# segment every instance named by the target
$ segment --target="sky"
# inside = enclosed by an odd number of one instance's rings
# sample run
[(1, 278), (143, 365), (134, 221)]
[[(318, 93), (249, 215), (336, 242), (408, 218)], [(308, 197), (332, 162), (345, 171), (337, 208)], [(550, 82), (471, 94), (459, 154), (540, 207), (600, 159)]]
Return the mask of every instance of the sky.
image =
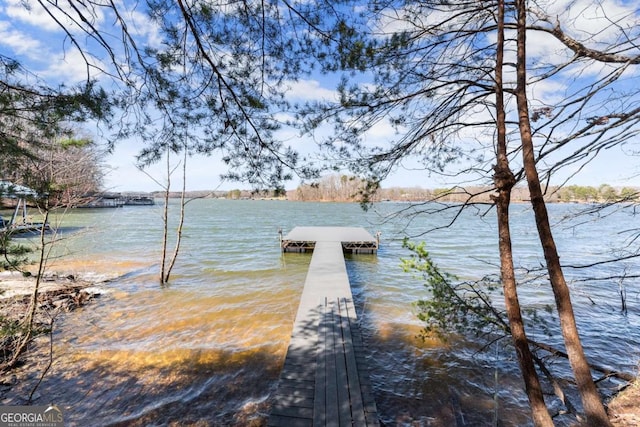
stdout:
[[(119, 145), (114, 154), (106, 159), (110, 170), (107, 176), (105, 188), (110, 191), (124, 191), (145, 192), (158, 191), (162, 189), (154, 180), (164, 182), (164, 164), (154, 166), (142, 172), (135, 167), (135, 159), (136, 149)], [(615, 187), (633, 186), (640, 187), (640, 157), (616, 152), (604, 152), (594, 161), (584, 167), (579, 176), (571, 180), (570, 184), (596, 186), (606, 183)], [(215, 157), (194, 156), (188, 160), (187, 188), (191, 190), (215, 190), (250, 189), (246, 184), (234, 182), (225, 182), (219, 178), (225, 166)], [(381, 184), (384, 188), (401, 187), (443, 188), (455, 183), (454, 181), (438, 175), (414, 168), (410, 166), (400, 168)], [(294, 189), (300, 182), (295, 180), (286, 185), (286, 189)], [(566, 172), (563, 176), (570, 175)]]
[[(65, 38), (60, 29), (35, 1), (25, 0), (30, 6), (29, 10), (23, 6), (24, 0), (3, 0), (0, 4), (0, 54), (16, 58), (44, 79), (53, 82), (81, 82), (86, 78), (87, 70), (81, 57)], [(111, 191), (156, 191), (162, 189), (158, 182), (164, 182), (164, 165), (154, 165), (144, 172), (135, 167), (135, 158), (142, 145), (140, 141), (128, 140), (117, 144), (113, 153), (106, 157), (107, 173), (104, 189)], [(604, 183), (616, 186), (640, 186), (640, 157), (633, 152), (633, 148), (629, 146), (602, 152), (595, 160), (584, 166), (576, 176), (571, 179), (572, 184), (597, 186)], [(237, 188), (249, 188), (247, 184), (221, 181), (220, 175), (226, 170), (219, 158), (214, 155), (209, 157), (195, 156), (188, 159), (187, 188), (191, 190), (229, 190)], [(548, 7), (569, 15), (577, 33), (583, 28), (592, 28), (602, 20), (602, 10), (606, 9), (609, 14), (625, 14), (634, 5), (624, 1), (602, 0), (599, 7), (594, 7), (585, 0), (573, 0), (571, 9), (562, 10), (564, 1), (549, 2)], [(444, 177), (429, 173), (416, 167), (415, 161), (408, 159), (382, 183), (382, 187), (413, 187), (434, 188), (445, 187), (455, 182)], [(291, 84), (290, 97), (298, 100), (335, 99), (335, 79), (310, 78)], [(158, 33), (140, 11), (130, 11), (131, 30), (139, 39), (151, 45), (159, 43)], [(531, 40), (531, 52), (542, 57), (551, 55), (554, 45), (546, 40), (537, 40)], [(381, 141), (394, 135), (392, 129), (383, 123), (369, 137)], [(536, 88), (536, 95), (550, 98), (563, 89), (549, 84), (544, 87), (540, 85)], [(302, 146), (314, 144), (308, 137), (289, 134), (284, 136), (294, 145)], [(95, 24), (99, 27), (108, 25), (109, 17), (97, 14)], [(573, 170), (568, 169), (558, 176), (556, 184), (570, 175)], [(294, 188), (300, 182), (294, 179), (286, 188)], [(102, 65), (100, 58), (95, 58), (95, 64)], [(91, 128), (85, 128), (87, 132), (92, 132)]]

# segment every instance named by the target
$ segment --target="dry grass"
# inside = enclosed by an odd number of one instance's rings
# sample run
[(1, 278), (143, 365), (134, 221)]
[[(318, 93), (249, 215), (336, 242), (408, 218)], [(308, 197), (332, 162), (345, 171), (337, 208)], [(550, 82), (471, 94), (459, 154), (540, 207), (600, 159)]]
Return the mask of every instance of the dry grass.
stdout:
[(620, 393), (609, 403), (609, 412), (612, 423), (615, 427), (640, 427), (640, 381), (636, 378), (635, 382)]

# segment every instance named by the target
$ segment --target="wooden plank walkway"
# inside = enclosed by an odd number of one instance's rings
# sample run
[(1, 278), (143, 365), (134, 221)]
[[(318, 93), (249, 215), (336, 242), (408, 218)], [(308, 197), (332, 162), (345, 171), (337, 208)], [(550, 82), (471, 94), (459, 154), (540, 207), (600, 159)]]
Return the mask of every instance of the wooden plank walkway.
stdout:
[(351, 228), (305, 227), (294, 229), (283, 241), (295, 236), (296, 241), (313, 242), (313, 252), (284, 365), (268, 422), (268, 426), (379, 426), (377, 411), (364, 355), (364, 348), (352, 296), (343, 254), (345, 238), (357, 236), (356, 242), (377, 242), (365, 230)]

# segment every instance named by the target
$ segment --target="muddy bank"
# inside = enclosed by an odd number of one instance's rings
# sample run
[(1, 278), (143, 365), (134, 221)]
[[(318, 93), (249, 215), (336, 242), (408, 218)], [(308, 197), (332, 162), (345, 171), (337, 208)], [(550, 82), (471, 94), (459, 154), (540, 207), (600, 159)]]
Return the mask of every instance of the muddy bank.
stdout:
[[(59, 313), (72, 311), (87, 304), (102, 293), (101, 289), (91, 282), (79, 279), (71, 275), (63, 276), (53, 274), (42, 278), (38, 286), (38, 296), (35, 323), (38, 327), (49, 324)], [(36, 279), (31, 276), (27, 276), (14, 272), (1, 272), (0, 277), (0, 320), (5, 329), (12, 323), (21, 322), (27, 316), (36, 284)], [(4, 330), (0, 339), (5, 339)]]
[[(36, 278), (13, 272), (1, 272), (0, 277), (0, 370), (0, 396), (8, 392), (17, 381), (15, 373), (16, 369), (7, 370), (6, 363), (13, 358), (16, 349), (23, 336), (27, 317), (29, 313), (36, 283)], [(28, 366), (32, 363), (30, 359), (33, 351), (39, 347), (42, 336), (48, 336), (57, 318), (63, 313), (70, 312), (90, 303), (102, 292), (92, 283), (69, 276), (50, 275), (41, 279), (38, 289), (38, 295), (32, 331), (33, 341), (21, 356), (16, 367)]]

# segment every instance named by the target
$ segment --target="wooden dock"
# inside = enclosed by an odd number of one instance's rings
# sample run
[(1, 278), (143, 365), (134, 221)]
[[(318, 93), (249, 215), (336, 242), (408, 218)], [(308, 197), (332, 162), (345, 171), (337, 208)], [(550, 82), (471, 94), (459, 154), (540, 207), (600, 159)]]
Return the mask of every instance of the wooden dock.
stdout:
[(281, 238), (281, 247), (284, 252), (302, 252), (313, 251), (317, 242), (340, 242), (344, 252), (355, 253), (364, 253), (373, 254), (377, 252), (379, 241), (378, 237), (374, 237), (364, 229), (359, 227), (297, 227), (285, 236)]
[(376, 253), (379, 241), (361, 228), (341, 227), (297, 227), (281, 240), (282, 251), (292, 250), (297, 252), (313, 250), (313, 252), (284, 365), (268, 422), (268, 426), (379, 426), (378, 418), (363, 350), (363, 344), (343, 255), (343, 251)]

